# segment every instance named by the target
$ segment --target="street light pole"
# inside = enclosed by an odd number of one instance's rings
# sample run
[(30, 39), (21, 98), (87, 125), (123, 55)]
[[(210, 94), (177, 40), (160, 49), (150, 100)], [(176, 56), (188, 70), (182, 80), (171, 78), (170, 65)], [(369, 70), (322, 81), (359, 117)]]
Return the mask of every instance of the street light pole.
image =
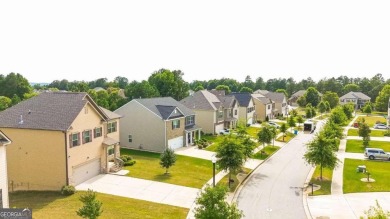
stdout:
[(215, 165), (217, 160), (215, 156), (216, 155), (213, 155), (211, 160), (213, 164), (213, 187), (215, 187)]

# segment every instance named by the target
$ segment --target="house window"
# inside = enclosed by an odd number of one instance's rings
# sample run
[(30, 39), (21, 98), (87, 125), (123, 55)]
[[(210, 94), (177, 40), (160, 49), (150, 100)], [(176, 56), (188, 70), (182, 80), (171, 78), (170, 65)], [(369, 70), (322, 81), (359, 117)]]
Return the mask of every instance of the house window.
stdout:
[(131, 144), (132, 140), (132, 135), (128, 135), (128, 140)]
[(173, 120), (172, 123), (172, 129), (175, 129), (180, 128), (180, 121), (178, 118), (177, 120)]
[(92, 141), (92, 135), (91, 137), (92, 132), (91, 130), (87, 130), (82, 133), (83, 139), (83, 144), (88, 143)]
[(113, 155), (115, 152), (114, 146), (109, 146), (108, 149), (108, 155)]
[(219, 111), (218, 114), (218, 118), (223, 118), (223, 111)]
[(195, 118), (195, 116), (187, 116), (185, 120), (186, 120), (185, 123), (186, 121), (186, 126), (194, 124), (195, 120), (194, 122)]
[(271, 105), (268, 105), (268, 109), (270, 109)]
[(237, 113), (237, 109), (235, 110), (234, 111), (234, 115), (237, 115), (238, 111)]
[(117, 122), (111, 122), (113, 123), (108, 123), (107, 128), (108, 133), (112, 133), (117, 131)]
[(72, 147), (79, 146), (80, 144), (80, 133), (73, 133), (75, 134), (70, 134), (70, 147)]
[(94, 138), (101, 137), (102, 135), (102, 127), (98, 127), (94, 129)]

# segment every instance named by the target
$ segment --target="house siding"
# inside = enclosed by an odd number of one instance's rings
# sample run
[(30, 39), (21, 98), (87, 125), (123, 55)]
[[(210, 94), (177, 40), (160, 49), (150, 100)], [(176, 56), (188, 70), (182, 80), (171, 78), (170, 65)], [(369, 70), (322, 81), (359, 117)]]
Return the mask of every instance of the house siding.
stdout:
[(25, 129), (3, 128), (2, 130), (9, 138), (13, 140), (12, 147), (7, 147), (7, 156), (8, 172), (9, 188), (11, 191), (22, 190), (60, 190), (66, 183), (65, 146), (65, 140), (64, 133), (60, 131), (34, 130)]
[(183, 136), (184, 135), (185, 125), (185, 118), (180, 118), (180, 127), (178, 128), (172, 129), (172, 121), (174, 120), (170, 120), (166, 121), (167, 139), (167, 143), (168, 141), (168, 140)]
[(205, 133), (216, 134), (215, 131), (215, 127), (216, 119), (215, 114), (216, 116), (216, 111), (212, 110), (208, 111), (204, 110), (197, 110), (195, 109), (194, 111), (196, 115), (196, 124), (200, 127), (201, 127), (203, 132)]
[[(122, 147), (140, 150), (144, 150), (151, 151), (160, 152), (164, 150), (166, 146), (165, 131), (165, 123), (162, 119), (152, 112), (137, 102), (135, 101), (131, 101), (114, 112), (124, 116), (121, 120), (120, 127), (120, 141)], [(132, 134), (132, 142), (129, 142), (128, 136)]]
[(7, 147), (0, 144), (0, 189), (2, 193), (1, 195), (3, 204), (0, 208), (9, 208), (8, 186), (7, 171), (6, 149), (6, 148)]

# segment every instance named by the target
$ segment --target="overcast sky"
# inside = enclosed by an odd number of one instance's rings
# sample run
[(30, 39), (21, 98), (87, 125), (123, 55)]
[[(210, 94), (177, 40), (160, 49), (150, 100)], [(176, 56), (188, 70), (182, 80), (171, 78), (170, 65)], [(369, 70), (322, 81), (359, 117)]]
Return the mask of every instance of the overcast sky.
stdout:
[(226, 77), (243, 81), (246, 75), (250, 75), (253, 80), (260, 76), (265, 79), (293, 77), (297, 82), (303, 78), (311, 77), (315, 80), (325, 77), (345, 75), (352, 77), (371, 77), (380, 72), (386, 78), (390, 78), (390, 1), (342, 0), (314, 1), (316, 0), (256, 1), (201, 0), (191, 1), (180, 0), (100, 1), (36, 1), (24, 1), (12, 0), (0, 2), (0, 75), (12, 72), (22, 73), (30, 82), (50, 82), (57, 79), (80, 80), (92, 80), (103, 77), (111, 80), (116, 76), (124, 76), (131, 80), (146, 80), (152, 72), (162, 68), (183, 70), (185, 81), (204, 80)]

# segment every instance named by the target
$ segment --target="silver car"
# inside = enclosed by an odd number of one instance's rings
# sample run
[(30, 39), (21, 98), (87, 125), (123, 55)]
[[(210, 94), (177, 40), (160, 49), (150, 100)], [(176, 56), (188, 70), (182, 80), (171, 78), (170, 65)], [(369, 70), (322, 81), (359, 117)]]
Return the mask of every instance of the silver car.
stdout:
[(389, 129), (389, 127), (383, 124), (375, 124), (374, 127), (374, 129)]
[(370, 160), (377, 159), (383, 159), (390, 160), (390, 153), (387, 153), (382, 150), (383, 149), (375, 148), (366, 148), (364, 154), (364, 156), (370, 159)]

